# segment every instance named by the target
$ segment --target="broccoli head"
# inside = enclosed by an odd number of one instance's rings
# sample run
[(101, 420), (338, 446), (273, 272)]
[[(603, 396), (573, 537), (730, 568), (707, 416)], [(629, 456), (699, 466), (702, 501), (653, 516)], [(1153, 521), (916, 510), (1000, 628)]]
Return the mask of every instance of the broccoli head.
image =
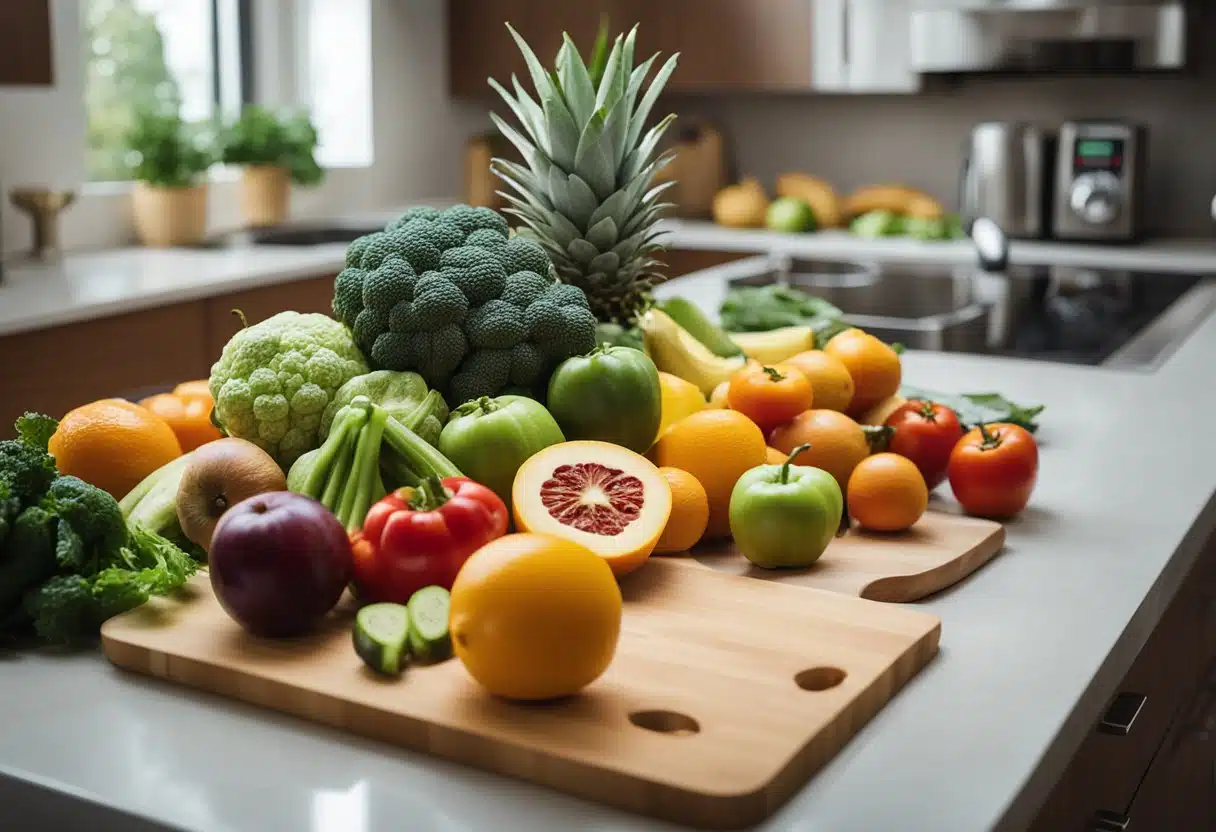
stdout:
[(459, 205), (442, 211), (415, 207), (381, 231), (355, 241), (347, 251), (346, 267), (335, 279), (333, 315), (348, 327), (374, 370), (415, 371), (432, 387), (441, 391), (453, 407), (480, 396), (497, 396), (508, 389), (541, 390), (555, 366), (568, 357), (589, 351), (595, 344), (595, 321), (584, 293), (576, 287), (557, 282), (550, 258), (539, 244), (522, 236), (509, 237), (504, 217), (491, 209)]
[[(227, 433), (261, 446), (286, 470), (301, 454), (320, 446), (319, 431), (323, 412), (338, 388), (350, 379), (369, 370), (363, 357), (347, 329), (325, 315), (282, 312), (237, 333), (226, 345), (219, 360), (211, 368), (210, 389), (215, 401), (214, 418)], [(372, 241), (363, 255), (364, 259), (384, 250), (381, 241)], [(399, 258), (380, 258), (388, 268), (394, 268)], [(375, 318), (365, 321), (365, 328), (382, 326)], [(364, 286), (359, 287), (360, 304)]]

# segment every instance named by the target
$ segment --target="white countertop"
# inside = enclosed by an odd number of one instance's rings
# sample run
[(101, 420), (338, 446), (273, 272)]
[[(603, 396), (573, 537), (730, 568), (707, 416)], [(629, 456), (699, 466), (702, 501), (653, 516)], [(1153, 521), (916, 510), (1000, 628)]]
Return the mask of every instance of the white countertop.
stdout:
[[(1029, 509), (1009, 526), (1006, 551), (962, 584), (917, 605), (943, 620), (942, 652), (799, 793), (760, 828), (777, 832), (873, 832), (877, 830), (956, 832), (1024, 827), (1107, 702), (1216, 524), (1216, 442), (1201, 431), (1144, 427), (1187, 424), (1216, 409), (1211, 357), (1216, 351), (1216, 322), (1213, 316), (1153, 374), (1128, 374), (1097, 368), (916, 352), (905, 354), (905, 378), (912, 384), (952, 391), (998, 390), (1020, 403), (1043, 403), (1040, 479)], [(398, 830), (418, 832), (494, 829), (644, 830), (666, 826), (544, 789), (117, 670), (95, 652), (65, 656), (36, 652), (0, 657), (0, 799), (11, 817), (31, 818), (31, 828), (246, 830)], [(670, 288), (698, 300), (705, 294), (693, 278)]]
[[(71, 253), (56, 263), (12, 263), (5, 266), (4, 282), (0, 284), (0, 336), (6, 335), (337, 272), (343, 265), (345, 245), (334, 244), (309, 247), (268, 246), (226, 249), (121, 249), (99, 252)], [(927, 242), (894, 238), (869, 240), (841, 231), (802, 234), (726, 229), (707, 222), (672, 220), (665, 223), (671, 248), (731, 250), (751, 252), (785, 252), (802, 256), (887, 261), (906, 260), (954, 264), (975, 262), (975, 252), (969, 241)], [(1016, 241), (1011, 248), (1011, 263), (1068, 265), (1180, 272), (1216, 272), (1216, 240), (1197, 241), (1164, 241), (1136, 246), (1092, 246)]]

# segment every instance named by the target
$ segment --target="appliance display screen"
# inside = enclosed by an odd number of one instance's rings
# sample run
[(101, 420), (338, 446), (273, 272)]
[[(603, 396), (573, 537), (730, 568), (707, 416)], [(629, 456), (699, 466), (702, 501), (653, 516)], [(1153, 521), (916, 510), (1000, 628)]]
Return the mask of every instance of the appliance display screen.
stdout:
[(1074, 171), (1081, 172), (1104, 170), (1109, 171), (1117, 175), (1121, 172), (1123, 166), (1124, 148), (1124, 141), (1120, 139), (1081, 139), (1076, 142), (1074, 157)]

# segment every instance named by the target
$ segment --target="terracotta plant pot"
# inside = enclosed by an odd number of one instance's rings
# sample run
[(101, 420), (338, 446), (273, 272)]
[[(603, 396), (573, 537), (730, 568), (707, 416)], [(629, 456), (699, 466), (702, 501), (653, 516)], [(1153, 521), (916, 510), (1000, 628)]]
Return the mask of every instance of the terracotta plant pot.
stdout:
[(205, 183), (184, 187), (162, 187), (143, 182), (137, 182), (133, 192), (133, 206), (134, 222), (138, 238), (144, 245), (154, 247), (167, 247), (197, 244), (205, 237), (207, 220), (207, 187)]
[(242, 213), (247, 227), (260, 227), (279, 225), (287, 218), (290, 193), (290, 176), (287, 168), (264, 166), (248, 166), (243, 169), (241, 182), (240, 201)]

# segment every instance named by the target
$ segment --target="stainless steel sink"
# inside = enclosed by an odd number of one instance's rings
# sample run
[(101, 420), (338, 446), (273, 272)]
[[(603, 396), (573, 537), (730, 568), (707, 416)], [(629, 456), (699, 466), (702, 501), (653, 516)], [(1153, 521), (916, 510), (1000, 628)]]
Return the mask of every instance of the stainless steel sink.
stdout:
[(383, 230), (383, 225), (370, 225), (365, 223), (349, 224), (329, 222), (317, 223), (306, 223), (300, 222), (265, 228), (248, 229), (226, 232), (209, 237), (195, 247), (218, 249), (257, 246), (279, 246), (302, 247), (329, 244), (347, 244), (362, 236)]

